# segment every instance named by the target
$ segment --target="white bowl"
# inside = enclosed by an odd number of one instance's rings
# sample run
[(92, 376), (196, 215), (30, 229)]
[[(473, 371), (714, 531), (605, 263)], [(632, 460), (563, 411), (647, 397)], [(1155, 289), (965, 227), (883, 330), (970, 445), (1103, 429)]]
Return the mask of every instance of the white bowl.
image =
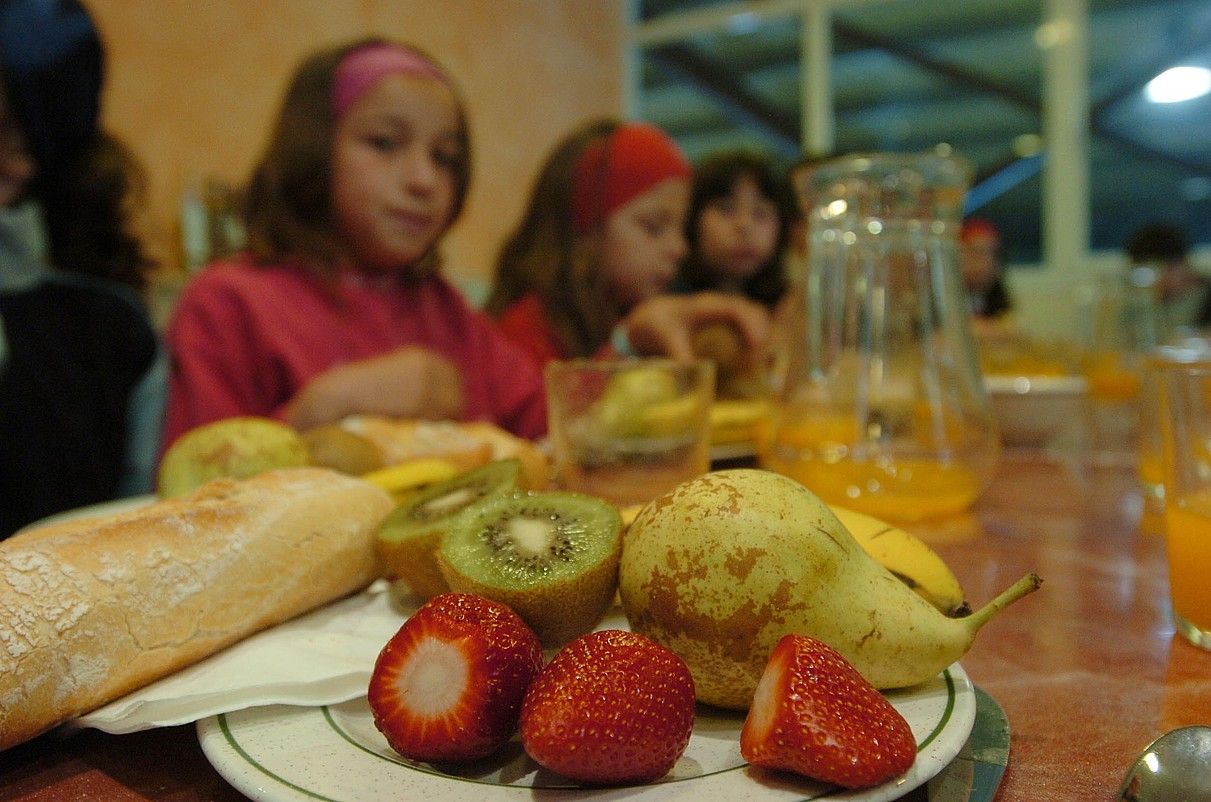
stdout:
[(1011, 446), (1043, 446), (1079, 421), (1085, 413), (1087, 381), (1081, 376), (1029, 375), (991, 375), (985, 377), (985, 382), (999, 426), (1003, 444)]

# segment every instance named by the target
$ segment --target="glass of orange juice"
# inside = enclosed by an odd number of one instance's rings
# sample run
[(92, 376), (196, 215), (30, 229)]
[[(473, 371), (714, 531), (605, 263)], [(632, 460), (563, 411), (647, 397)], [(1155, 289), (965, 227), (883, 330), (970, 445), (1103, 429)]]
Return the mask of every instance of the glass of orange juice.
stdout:
[(710, 414), (715, 392), (715, 365), (709, 360), (679, 361), (660, 359), (635, 359), (610, 361), (580, 359), (549, 362), (545, 370), (551, 448), (555, 487), (598, 496), (621, 506), (644, 503), (709, 470)]
[(1195, 645), (1211, 650), (1211, 540), (1211, 361), (1187, 362), (1157, 358), (1150, 363), (1157, 390), (1158, 415), (1161, 428), (1161, 458), (1164, 489), (1164, 517), (1168, 550), (1169, 582), (1174, 621), (1177, 631)]
[(1145, 361), (1139, 399), (1139, 417), (1140, 423), (1138, 465), (1138, 473), (1147, 511), (1158, 514), (1164, 509), (1164, 468), (1162, 458), (1162, 413), (1159, 394), (1162, 375), (1166, 366), (1211, 363), (1211, 340), (1201, 337), (1187, 337), (1153, 349), (1148, 355)]
[[(1093, 450), (1100, 452), (1147, 456), (1140, 416), (1141, 392), (1146, 354), (1166, 339), (1168, 328), (1162, 309), (1157, 300), (1156, 275), (1152, 268), (1132, 268), (1124, 277), (1105, 278), (1091, 286), (1083, 288), (1079, 311), (1086, 353), (1084, 371), (1088, 386), (1090, 437)], [(1142, 475), (1154, 467), (1153, 465), (1140, 464)]]

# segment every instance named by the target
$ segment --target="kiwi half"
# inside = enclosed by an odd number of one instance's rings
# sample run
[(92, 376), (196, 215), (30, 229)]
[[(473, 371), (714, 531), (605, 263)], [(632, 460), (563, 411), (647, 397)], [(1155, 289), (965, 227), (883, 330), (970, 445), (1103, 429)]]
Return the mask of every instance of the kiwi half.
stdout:
[(555, 647), (593, 629), (613, 600), (622, 545), (620, 514), (611, 504), (593, 497), (572, 492), (542, 492), (499, 497), (455, 523), (442, 541), (436, 560), (451, 591), (479, 594), (510, 606), (531, 626), (545, 646)]
[(491, 499), (509, 494), (516, 490), (522, 463), (516, 459), (506, 459), (489, 463), (433, 485), (417, 493), (387, 517), (380, 526), (377, 537), (378, 551), (388, 578), (404, 580), (416, 596), (427, 599), (450, 590), (434, 560), (434, 554), (445, 534), (459, 517), (482, 506)]

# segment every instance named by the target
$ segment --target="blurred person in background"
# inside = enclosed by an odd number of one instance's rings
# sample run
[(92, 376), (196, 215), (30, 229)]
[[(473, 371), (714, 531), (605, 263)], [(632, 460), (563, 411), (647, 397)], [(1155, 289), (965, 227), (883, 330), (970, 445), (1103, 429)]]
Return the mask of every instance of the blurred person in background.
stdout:
[(696, 166), (686, 229), (689, 253), (682, 263), (673, 290), (687, 292), (711, 290), (741, 295), (772, 310), (782, 298), (787, 286), (782, 257), (787, 245), (793, 212), (790, 194), (770, 159), (763, 154), (743, 149), (713, 154)]
[(765, 344), (769, 316), (755, 303), (717, 292), (671, 295), (668, 289), (687, 250), (684, 231), (690, 195), (692, 167), (666, 133), (648, 124), (597, 119), (571, 132), (552, 151), (540, 171), (522, 220), (503, 245), (497, 264), (495, 287), (485, 309), (496, 317), (501, 330), (529, 353), (537, 366), (554, 359), (644, 355), (692, 357), (691, 332), (711, 322), (731, 322), (755, 351)]
[(1205, 328), (1211, 325), (1211, 284), (1206, 277), (1195, 271), (1189, 259), (1189, 244), (1184, 231), (1176, 226), (1160, 223), (1144, 225), (1131, 234), (1125, 248), (1130, 264), (1129, 269), (1149, 271), (1150, 275), (1137, 277), (1137, 281), (1152, 281), (1164, 320), (1166, 332), (1194, 328)]
[(539, 437), (546, 428), (545, 398), (540, 374), (443, 275), (442, 241), (461, 213), (470, 184), (472, 156), (467, 112), (455, 80), (439, 62), (409, 44), (378, 38), (363, 38), (316, 50), (301, 60), (290, 78), (263, 151), (246, 186), (244, 217), (246, 250), (205, 266), (186, 286), (168, 323), (167, 336), (172, 359), (164, 449), (187, 430), (240, 414), (278, 418), (301, 431), (359, 414), (438, 420), (486, 420), (525, 438)]
[(1002, 318), (1012, 310), (1011, 299), (1004, 282), (1000, 257), (1001, 236), (998, 228), (988, 220), (971, 218), (964, 221), (960, 232), (959, 261), (970, 311), (978, 320), (994, 320)]
[(163, 363), (157, 359), (157, 342), (140, 295), (151, 263), (131, 229), (130, 214), (141, 188), (137, 164), (123, 146), (98, 126), (104, 61), (102, 44), (85, 9), (70, 0), (0, 0), (0, 422), (0, 538), (49, 513), (149, 491), (163, 407)]

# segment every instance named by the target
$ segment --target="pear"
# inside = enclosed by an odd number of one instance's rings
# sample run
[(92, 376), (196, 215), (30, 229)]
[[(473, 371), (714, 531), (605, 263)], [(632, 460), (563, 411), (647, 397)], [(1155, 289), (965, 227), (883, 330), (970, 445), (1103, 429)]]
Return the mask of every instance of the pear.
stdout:
[(252, 416), (236, 416), (208, 423), (186, 432), (169, 447), (162, 458), (157, 477), (157, 492), (161, 498), (173, 497), (193, 490), (211, 480), (222, 477), (244, 479), (271, 469), (302, 466), (309, 463), (308, 445), (294, 429), (275, 419)]
[(788, 633), (807, 634), (839, 650), (874, 687), (886, 689), (910, 686), (930, 679), (968, 652), (979, 629), (997, 612), (1038, 587), (1042, 580), (1030, 573), (977, 612), (959, 619), (945, 616), (867, 554), (824, 502), (798, 483), (782, 475), (760, 470), (740, 469), (710, 473), (687, 482), (645, 506), (626, 534), (620, 563), (619, 590), (623, 609), (632, 628), (679, 654), (691, 668), (699, 701), (732, 709), (747, 709), (769, 656), (778, 640)]

